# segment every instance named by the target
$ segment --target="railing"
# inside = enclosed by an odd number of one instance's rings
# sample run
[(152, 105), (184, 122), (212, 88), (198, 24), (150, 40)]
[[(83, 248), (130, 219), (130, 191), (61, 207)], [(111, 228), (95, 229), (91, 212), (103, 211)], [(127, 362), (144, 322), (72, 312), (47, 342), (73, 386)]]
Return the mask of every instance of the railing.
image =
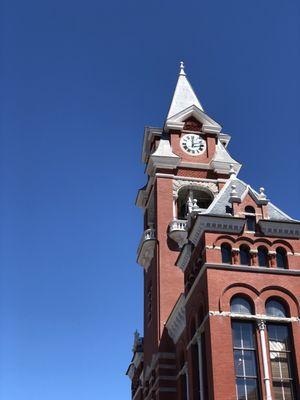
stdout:
[(173, 220), (169, 225), (169, 231), (170, 233), (176, 231), (186, 231), (187, 225), (187, 221), (185, 220)]
[[(138, 257), (139, 258), (141, 251), (142, 250), (144, 245), (149, 242), (153, 240), (156, 240), (156, 234), (155, 229), (151, 228), (149, 229), (147, 229), (143, 232), (141, 240), (137, 251)], [(145, 246), (146, 250), (148, 246)], [(149, 244), (150, 246), (150, 243)]]

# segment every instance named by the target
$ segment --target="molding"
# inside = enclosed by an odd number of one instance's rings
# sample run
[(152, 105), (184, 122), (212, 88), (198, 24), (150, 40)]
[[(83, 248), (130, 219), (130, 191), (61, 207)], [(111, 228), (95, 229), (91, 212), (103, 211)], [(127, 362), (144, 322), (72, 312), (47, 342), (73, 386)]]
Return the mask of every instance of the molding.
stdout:
[(184, 272), (190, 260), (190, 259), (192, 252), (192, 244), (190, 243), (186, 243), (188, 244), (185, 244), (177, 260), (175, 265), (177, 266)]
[(202, 163), (184, 162), (180, 162), (178, 166), (180, 167), (194, 169), (202, 169), (206, 170), (210, 169), (210, 165), (207, 163)]
[(230, 233), (241, 233), (245, 223), (245, 219), (243, 218), (234, 217), (230, 216), (230, 217), (217, 216), (205, 214), (198, 214), (196, 221), (193, 227), (189, 236), (190, 241), (195, 245), (196, 245), (205, 231), (215, 232)]
[(219, 191), (217, 184), (215, 182), (211, 182), (207, 180), (205, 181), (189, 179), (174, 179), (173, 182), (173, 197), (178, 197), (178, 193), (180, 189), (187, 186), (191, 186), (193, 187), (207, 189), (214, 195), (216, 195)]
[(251, 315), (247, 314), (243, 314), (228, 312), (213, 311), (209, 311), (209, 316), (228, 317), (235, 319), (243, 319), (259, 321), (272, 322), (288, 323), (293, 322), (300, 322), (300, 318), (296, 316), (288, 317), (274, 317), (263, 314), (255, 314)]
[(170, 336), (175, 344), (176, 344), (186, 326), (185, 302), (185, 298), (184, 294), (181, 294), (174, 307), (165, 325), (167, 329)]
[(293, 221), (284, 221), (264, 220), (259, 220), (258, 223), (262, 231), (266, 236), (277, 237), (291, 238), (295, 238), (299, 239), (300, 237), (300, 222), (296, 221), (292, 222)]
[(228, 270), (245, 272), (260, 273), (287, 275), (300, 276), (300, 270), (290, 269), (283, 269), (267, 267), (253, 266), (236, 265), (228, 264), (211, 264), (205, 263), (206, 268), (213, 269)]

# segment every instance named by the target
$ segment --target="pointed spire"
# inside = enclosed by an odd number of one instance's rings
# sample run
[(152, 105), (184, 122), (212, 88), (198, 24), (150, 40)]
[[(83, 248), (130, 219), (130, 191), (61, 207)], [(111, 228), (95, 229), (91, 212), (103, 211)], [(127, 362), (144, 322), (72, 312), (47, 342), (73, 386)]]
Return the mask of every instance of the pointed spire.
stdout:
[(178, 113), (193, 105), (197, 107), (203, 112), (203, 108), (198, 99), (193, 89), (186, 76), (183, 60), (180, 63), (180, 70), (178, 79), (167, 118), (168, 119), (172, 117)]
[(180, 71), (179, 75), (187, 76), (186, 75), (186, 74), (184, 70), (184, 63), (182, 60), (180, 63)]

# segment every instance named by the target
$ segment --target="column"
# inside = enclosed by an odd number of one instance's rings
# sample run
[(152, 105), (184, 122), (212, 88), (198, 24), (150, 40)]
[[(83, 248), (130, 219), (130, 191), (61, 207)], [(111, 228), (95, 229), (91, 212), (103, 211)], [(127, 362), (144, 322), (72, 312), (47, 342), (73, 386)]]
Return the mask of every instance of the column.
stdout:
[(251, 266), (258, 266), (257, 257), (258, 259), (258, 251), (254, 249), (252, 249), (250, 250), (251, 262)]
[(265, 332), (266, 326), (265, 321), (261, 320), (259, 321), (258, 322), (258, 328), (260, 333), (260, 337), (262, 352), (263, 365), (264, 373), (264, 381), (266, 393), (266, 400), (272, 400), (271, 389), (270, 382), (269, 369), (267, 351), (266, 341)]
[(237, 265), (240, 264), (239, 255), (239, 249), (237, 248), (232, 248), (233, 264)]

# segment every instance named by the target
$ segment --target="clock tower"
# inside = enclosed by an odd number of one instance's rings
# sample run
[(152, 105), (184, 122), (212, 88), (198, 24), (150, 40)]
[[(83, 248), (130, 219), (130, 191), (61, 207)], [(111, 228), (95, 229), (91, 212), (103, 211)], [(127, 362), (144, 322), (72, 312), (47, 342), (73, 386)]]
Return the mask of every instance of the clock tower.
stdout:
[[(300, 223), (292, 219), (267, 200), (263, 187), (257, 192), (236, 177), (242, 165), (232, 158), (227, 149), (231, 136), (222, 132), (222, 127), (205, 112), (187, 78), (182, 62), (177, 83), (163, 128), (145, 127), (141, 160), (146, 164), (147, 183), (138, 193), (136, 203), (144, 213), (144, 228), (137, 253), (137, 261), (144, 270), (144, 335), (135, 334), (132, 360), (127, 371), (132, 383), (132, 398), (136, 400), (148, 399), (165, 400), (173, 399), (264, 400), (296, 400), (298, 392), (300, 349), (299, 312), (300, 262)], [(271, 300), (271, 309), (282, 306), (282, 316), (268, 315), (268, 305)], [(285, 335), (286, 365), (282, 360), (280, 335)], [(288, 368), (285, 377), (276, 375), (281, 368)]]

